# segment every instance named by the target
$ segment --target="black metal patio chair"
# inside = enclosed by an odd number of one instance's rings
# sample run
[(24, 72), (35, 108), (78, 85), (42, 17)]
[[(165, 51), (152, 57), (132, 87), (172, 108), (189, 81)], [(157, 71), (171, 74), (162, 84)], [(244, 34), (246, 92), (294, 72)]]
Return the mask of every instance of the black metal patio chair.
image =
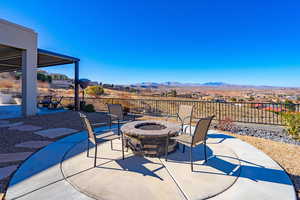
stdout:
[[(207, 132), (208, 132), (211, 122), (214, 117), (215, 116), (210, 116), (212, 117), (203, 118), (198, 121), (194, 131), (193, 135), (184, 134), (184, 133), (174, 137), (170, 137), (168, 136), (166, 140), (166, 146), (167, 148), (169, 144), (169, 140), (172, 139), (183, 145), (183, 150), (182, 152), (184, 153), (185, 146), (190, 146), (190, 157), (191, 171), (193, 171), (193, 162), (192, 158), (193, 148), (199, 144), (203, 144), (204, 150), (205, 163), (207, 162), (206, 147)], [(168, 150), (166, 147), (165, 152), (165, 159), (167, 162), (168, 156)]]

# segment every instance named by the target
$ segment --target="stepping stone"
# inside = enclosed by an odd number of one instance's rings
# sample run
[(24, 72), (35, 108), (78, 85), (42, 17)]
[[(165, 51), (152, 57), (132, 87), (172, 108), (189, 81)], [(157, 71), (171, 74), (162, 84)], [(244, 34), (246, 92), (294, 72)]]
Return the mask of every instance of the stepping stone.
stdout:
[(25, 160), (28, 156), (32, 154), (34, 152), (17, 152), (19, 153), (14, 153), (0, 154), (0, 163), (11, 162), (20, 161)]
[(23, 122), (17, 122), (15, 123), (10, 123), (4, 124), (6, 123), (1, 124), (0, 122), (0, 128), (14, 127), (17, 126), (23, 125)]
[(29, 148), (33, 148), (36, 149), (41, 148), (48, 145), (49, 144), (53, 142), (51, 141), (29, 141), (21, 143), (15, 145), (15, 147)]
[(0, 120), (0, 125), (7, 124), (9, 124), (9, 121), (7, 120)]
[(42, 136), (50, 138), (54, 138), (66, 135), (70, 135), (68, 134), (79, 132), (78, 130), (67, 128), (51, 128), (53, 129), (48, 129), (35, 132), (34, 133)]
[(9, 130), (13, 130), (24, 131), (34, 131), (42, 129), (42, 127), (32, 125), (28, 125), (24, 124), (26, 125), (22, 125), (9, 128)]
[(10, 165), (12, 166), (4, 167), (0, 168), (0, 180), (9, 176), (17, 169), (18, 165)]

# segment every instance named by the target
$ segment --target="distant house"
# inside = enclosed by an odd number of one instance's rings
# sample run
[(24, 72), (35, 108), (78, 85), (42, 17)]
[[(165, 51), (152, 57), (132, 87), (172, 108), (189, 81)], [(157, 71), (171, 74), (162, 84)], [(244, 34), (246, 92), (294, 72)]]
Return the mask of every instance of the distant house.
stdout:
[(100, 84), (96, 81), (90, 81), (89, 84), (89, 86), (96, 86)]
[(52, 80), (51, 87), (51, 88), (58, 89), (70, 89), (74, 87), (73, 85), (74, 85), (72, 80)]
[(263, 110), (268, 111), (277, 112), (281, 112), (289, 110), (283, 107), (276, 107), (270, 106), (268, 107), (263, 108)]

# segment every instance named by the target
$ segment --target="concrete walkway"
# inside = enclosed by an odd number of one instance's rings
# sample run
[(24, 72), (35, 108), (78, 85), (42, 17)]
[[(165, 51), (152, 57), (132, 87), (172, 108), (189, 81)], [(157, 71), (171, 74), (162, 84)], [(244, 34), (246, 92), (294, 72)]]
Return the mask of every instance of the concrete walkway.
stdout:
[[(114, 150), (110, 150), (109, 142), (99, 145), (99, 152), (96, 169), (92, 167), (93, 159), (86, 156), (86, 133), (82, 132), (66, 137), (43, 148), (24, 162), (14, 175), (11, 181), (5, 199), (79, 199), (83, 200), (94, 199), (174, 199), (202, 199), (206, 198), (215, 199), (281, 199), (292, 200), (296, 199), (294, 188), (289, 178), (279, 165), (265, 154), (252, 146), (233, 137), (210, 131), (208, 142), (209, 161), (203, 165), (203, 155), (201, 145), (195, 151), (195, 172), (191, 172), (188, 160), (189, 149), (183, 154), (178, 151), (170, 155), (167, 163), (164, 159), (133, 156), (130, 151), (126, 153), (126, 160), (121, 159), (120, 145), (119, 141), (114, 141)], [(98, 130), (103, 130), (105, 127)]]

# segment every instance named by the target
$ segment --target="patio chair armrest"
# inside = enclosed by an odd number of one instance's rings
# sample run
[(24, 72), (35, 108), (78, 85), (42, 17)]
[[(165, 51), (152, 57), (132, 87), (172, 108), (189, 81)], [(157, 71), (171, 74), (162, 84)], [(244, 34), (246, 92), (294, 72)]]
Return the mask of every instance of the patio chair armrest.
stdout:
[(114, 118), (119, 120), (119, 117), (116, 115), (108, 113), (107, 115), (111, 118)]

